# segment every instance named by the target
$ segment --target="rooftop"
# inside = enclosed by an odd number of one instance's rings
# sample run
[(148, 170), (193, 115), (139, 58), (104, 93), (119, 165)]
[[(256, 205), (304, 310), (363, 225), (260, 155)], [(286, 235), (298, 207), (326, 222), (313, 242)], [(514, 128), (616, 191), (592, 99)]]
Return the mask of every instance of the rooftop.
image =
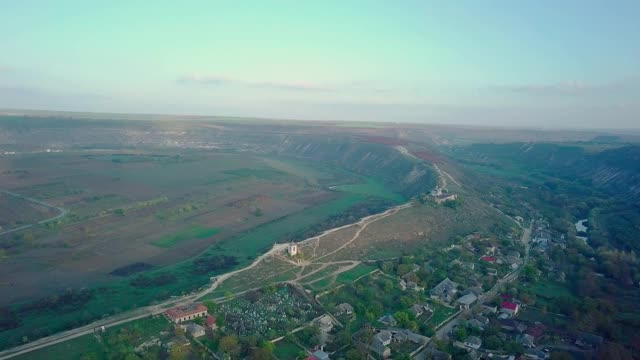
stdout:
[(180, 318), (196, 314), (203, 312), (207, 312), (207, 308), (203, 305), (199, 303), (195, 303), (187, 305), (176, 307), (169, 309), (166, 313), (169, 317), (174, 318)]

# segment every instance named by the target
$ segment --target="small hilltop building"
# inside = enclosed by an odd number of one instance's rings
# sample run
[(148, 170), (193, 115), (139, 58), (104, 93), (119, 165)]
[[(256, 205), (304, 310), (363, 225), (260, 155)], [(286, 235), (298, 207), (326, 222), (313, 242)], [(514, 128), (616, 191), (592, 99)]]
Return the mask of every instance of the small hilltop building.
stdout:
[(289, 255), (290, 256), (294, 256), (298, 254), (298, 246), (299, 245), (292, 243), (288, 245), (287, 251)]

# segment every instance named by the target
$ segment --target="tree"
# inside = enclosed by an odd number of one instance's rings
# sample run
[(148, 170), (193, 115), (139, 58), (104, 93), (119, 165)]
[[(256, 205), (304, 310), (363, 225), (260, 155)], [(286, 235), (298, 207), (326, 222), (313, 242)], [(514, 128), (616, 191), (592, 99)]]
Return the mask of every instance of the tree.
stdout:
[(499, 350), (502, 346), (502, 342), (498, 336), (493, 335), (486, 338), (483, 343), (483, 347), (487, 349), (495, 350)]
[(216, 312), (218, 308), (218, 304), (215, 302), (210, 300), (208, 301), (203, 302), (204, 306), (207, 307), (208, 313), (212, 314)]
[(465, 328), (463, 327), (459, 327), (456, 331), (454, 335), (455, 339), (459, 341), (463, 341), (466, 339), (468, 335)]
[(273, 359), (273, 357), (272, 353), (269, 349), (265, 348), (257, 348), (252, 351), (249, 358), (252, 360), (269, 360)]
[(273, 342), (269, 341), (264, 341), (261, 347), (269, 351), (269, 353), (273, 353), (274, 350), (275, 352), (275, 345)]
[(367, 355), (361, 351), (357, 349), (352, 349), (347, 351), (346, 356), (347, 360), (365, 360), (367, 359)]
[(228, 335), (230, 336), (224, 336), (220, 341), (218, 346), (219, 350), (225, 353), (232, 354), (238, 353), (240, 349), (240, 345), (237, 337), (232, 335)]
[(183, 337), (185, 335), (185, 331), (184, 328), (180, 327), (181, 326), (176, 326), (174, 330), (176, 336), (179, 337)]
[(177, 345), (172, 347), (169, 351), (169, 355), (168, 359), (171, 360), (183, 360), (188, 358), (189, 352), (187, 348), (183, 346), (182, 346)]
[(370, 329), (365, 329), (360, 332), (357, 335), (359, 341), (365, 344), (370, 344), (372, 340), (374, 335), (372, 330)]

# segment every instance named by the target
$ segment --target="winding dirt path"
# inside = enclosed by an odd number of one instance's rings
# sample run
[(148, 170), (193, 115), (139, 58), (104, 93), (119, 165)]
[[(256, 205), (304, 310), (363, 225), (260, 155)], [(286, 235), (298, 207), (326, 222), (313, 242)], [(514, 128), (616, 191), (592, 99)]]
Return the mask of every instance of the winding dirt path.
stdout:
[(68, 210), (55, 206), (33, 198), (28, 197), (6, 190), (0, 190), (0, 194), (1, 193), (22, 199), (26, 201), (30, 202), (50, 208), (58, 211), (59, 213), (55, 216), (37, 222), (32, 224), (28, 224), (20, 227), (0, 232), (0, 236), (12, 233), (21, 230), (29, 228), (37, 224), (44, 224), (58, 219), (64, 216), (68, 213)]

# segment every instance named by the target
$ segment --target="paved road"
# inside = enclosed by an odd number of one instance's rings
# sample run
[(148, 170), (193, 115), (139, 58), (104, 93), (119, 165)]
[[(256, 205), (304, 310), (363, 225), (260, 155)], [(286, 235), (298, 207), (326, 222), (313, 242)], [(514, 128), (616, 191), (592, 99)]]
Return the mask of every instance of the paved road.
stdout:
[[(37, 340), (30, 343), (0, 352), (0, 360), (4, 360), (39, 349), (92, 333), (97, 328), (103, 326), (106, 328), (122, 324), (153, 315), (162, 313), (171, 307), (189, 304), (206, 295), (214, 291), (225, 280), (238, 273), (254, 268), (265, 258), (278, 252), (282, 252), (287, 248), (288, 244), (274, 244), (271, 250), (261, 255), (247, 267), (217, 276), (208, 288), (199, 292), (173, 298), (164, 302), (123, 313), (76, 328), (43, 338)], [(342, 229), (352, 226), (365, 226), (372, 222), (393, 214), (402, 209), (412, 207), (412, 203), (407, 203), (389, 209), (384, 212), (368, 216), (359, 220), (358, 222), (327, 230), (319, 235), (303, 240), (301, 243), (312, 241)]]
[[(58, 219), (64, 216), (68, 213), (68, 210), (43, 202), (39, 200), (21, 195), (10, 191), (4, 190), (0, 190), (0, 193), (3, 193), (12, 196), (34, 203), (50, 208), (57, 210), (59, 212), (56, 216), (37, 222), (37, 224), (44, 224)], [(29, 224), (20, 227), (0, 232), (0, 236), (18, 231), (32, 227), (32, 226), (36, 224)]]

